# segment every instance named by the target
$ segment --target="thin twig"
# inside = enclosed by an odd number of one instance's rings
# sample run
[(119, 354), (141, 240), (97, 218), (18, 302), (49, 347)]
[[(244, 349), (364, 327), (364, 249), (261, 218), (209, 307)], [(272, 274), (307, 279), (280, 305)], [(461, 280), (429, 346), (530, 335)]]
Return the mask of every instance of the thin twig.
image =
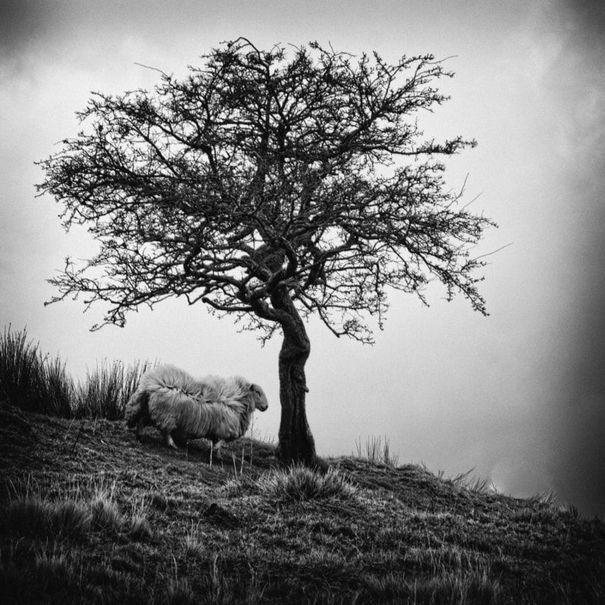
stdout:
[(478, 260), (482, 258), (490, 256), (499, 252), (508, 247), (512, 246), (514, 244), (511, 242), (507, 244), (506, 244), (495, 250), (481, 255), (476, 257), (475, 260)]
[(137, 62), (134, 62), (134, 64), (143, 68), (158, 72), (164, 76), (166, 77), (170, 77), (170, 76), (160, 69)]

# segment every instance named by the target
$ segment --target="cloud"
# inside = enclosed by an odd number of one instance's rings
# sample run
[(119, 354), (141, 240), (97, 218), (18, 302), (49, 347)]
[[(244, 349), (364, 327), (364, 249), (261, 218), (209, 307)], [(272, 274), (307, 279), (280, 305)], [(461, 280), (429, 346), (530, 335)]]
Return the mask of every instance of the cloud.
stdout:
[(16, 59), (34, 42), (38, 40), (46, 34), (51, 26), (52, 18), (52, 3), (41, 0), (4, 0), (0, 5), (0, 56), (3, 60)]

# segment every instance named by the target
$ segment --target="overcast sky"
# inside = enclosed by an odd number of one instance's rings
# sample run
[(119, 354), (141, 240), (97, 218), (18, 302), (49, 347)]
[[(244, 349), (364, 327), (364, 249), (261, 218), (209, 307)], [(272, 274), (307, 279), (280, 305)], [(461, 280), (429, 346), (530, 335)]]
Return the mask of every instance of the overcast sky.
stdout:
[(472, 469), (507, 494), (526, 496), (551, 490), (589, 514), (605, 514), (603, 439), (605, 435), (605, 198), (605, 5), (601, 2), (526, 1), (230, 2), (189, 1), (69, 2), (4, 0), (0, 12), (0, 327), (26, 328), (44, 351), (62, 356), (74, 376), (82, 376), (101, 359), (156, 359), (178, 365), (194, 374), (242, 374), (264, 386), (270, 398), (270, 410), (255, 419), (256, 436), (276, 439), (279, 417), (277, 370), (278, 338), (262, 349), (252, 333), (239, 334), (230, 320), (211, 318), (204, 308), (175, 301), (131, 315), (124, 329), (109, 327), (92, 334), (88, 329), (103, 316), (100, 306), (83, 315), (82, 303), (69, 301), (43, 307), (54, 292), (46, 280), (62, 267), (65, 256), (85, 258), (93, 247), (86, 233), (64, 233), (57, 216), (60, 208), (50, 197), (35, 198), (34, 185), (43, 179), (35, 162), (58, 150), (57, 142), (78, 132), (74, 112), (83, 108), (92, 90), (117, 93), (129, 89), (154, 87), (158, 73), (138, 66), (139, 62), (179, 76), (218, 43), (244, 35), (260, 47), (316, 40), (353, 53), (375, 50), (394, 62), (400, 55), (430, 52), (447, 60), (456, 77), (441, 86), (453, 99), (424, 120), (427, 132), (443, 137), (461, 134), (480, 143), (448, 162), (447, 183), (458, 189), (468, 174), (466, 194), (476, 212), (483, 212), (501, 226), (487, 234), (477, 253), (503, 249), (489, 257), (483, 289), (491, 316), (483, 318), (461, 299), (448, 304), (440, 287), (431, 288), (429, 309), (410, 296), (392, 294), (390, 315), (373, 348), (335, 338), (317, 322), (309, 323), (312, 351), (307, 370), (309, 419), (320, 455), (351, 454), (357, 439), (385, 436), (401, 462), (425, 463), (430, 470), (453, 475)]

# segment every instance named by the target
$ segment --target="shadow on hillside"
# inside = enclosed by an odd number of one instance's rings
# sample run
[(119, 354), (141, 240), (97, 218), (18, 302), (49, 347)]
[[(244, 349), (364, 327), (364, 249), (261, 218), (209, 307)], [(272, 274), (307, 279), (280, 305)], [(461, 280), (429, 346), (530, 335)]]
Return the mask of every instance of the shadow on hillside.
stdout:
[(270, 444), (246, 437), (237, 440), (233, 442), (223, 444), (219, 453), (211, 448), (211, 442), (204, 438), (189, 440), (177, 449), (170, 448), (166, 445), (160, 432), (147, 426), (142, 432), (139, 440), (131, 433), (128, 437), (142, 447), (160, 455), (168, 455), (208, 464), (218, 465), (227, 468), (233, 465), (239, 470), (243, 464), (247, 466), (251, 465), (260, 469), (268, 469), (277, 465), (275, 454), (275, 446)]

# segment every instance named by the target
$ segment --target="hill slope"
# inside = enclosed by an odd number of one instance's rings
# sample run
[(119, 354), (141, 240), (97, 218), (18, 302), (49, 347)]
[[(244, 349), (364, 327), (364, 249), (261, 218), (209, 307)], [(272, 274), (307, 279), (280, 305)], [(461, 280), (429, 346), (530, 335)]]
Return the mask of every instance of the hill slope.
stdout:
[(539, 499), (521, 500), (490, 493), (454, 480), (444, 480), (417, 466), (390, 467), (348, 457), (330, 460), (331, 470), (323, 476), (299, 468), (287, 472), (276, 469), (271, 446), (244, 439), (224, 451), (222, 461), (209, 466), (209, 449), (202, 443), (175, 452), (166, 448), (151, 428), (139, 444), (121, 423), (104, 420), (72, 420), (27, 413), (7, 405), (0, 406), (0, 603), (448, 603), (601, 603), (605, 592), (605, 526), (602, 521), (581, 519), (574, 510)]

